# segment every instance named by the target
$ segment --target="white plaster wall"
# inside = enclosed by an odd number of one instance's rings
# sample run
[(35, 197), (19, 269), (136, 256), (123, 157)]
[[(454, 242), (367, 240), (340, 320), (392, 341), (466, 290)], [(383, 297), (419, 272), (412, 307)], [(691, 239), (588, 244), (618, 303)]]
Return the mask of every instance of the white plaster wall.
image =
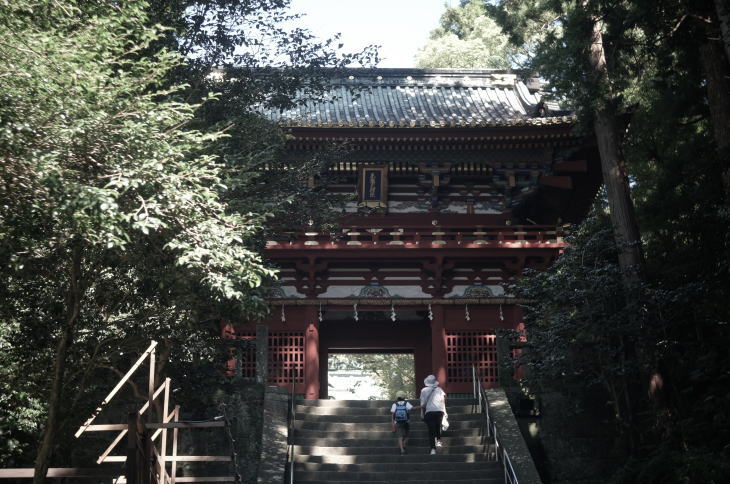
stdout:
[[(455, 285), (451, 292), (448, 293), (443, 296), (447, 298), (452, 297), (458, 297), (463, 296), (465, 289), (470, 285)], [(504, 297), (505, 293), (504, 288), (500, 285), (485, 285), (491, 292), (494, 297)]]
[(298, 292), (295, 286), (292, 286), (282, 285), (281, 288), (283, 290), (285, 297), (290, 298), (302, 298), (305, 296), (304, 295)]
[(413, 202), (398, 202), (388, 201), (388, 211), (392, 213), (426, 213), (427, 210), (418, 206), (413, 204)]
[[(420, 286), (390, 286), (386, 285), (382, 286), (387, 289), (391, 297), (416, 298), (429, 298), (431, 296), (423, 292)], [(359, 295), (363, 287), (364, 286), (330, 286), (327, 291), (319, 295), (318, 298), (347, 298)]]

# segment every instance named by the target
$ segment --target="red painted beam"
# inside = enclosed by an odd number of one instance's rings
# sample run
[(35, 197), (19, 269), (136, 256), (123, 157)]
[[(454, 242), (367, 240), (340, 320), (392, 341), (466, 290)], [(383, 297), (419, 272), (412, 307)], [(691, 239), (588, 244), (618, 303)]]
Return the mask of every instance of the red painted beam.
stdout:
[(577, 160), (575, 161), (568, 161), (556, 162), (553, 166), (554, 171), (558, 172), (581, 173), (585, 173), (588, 171), (587, 160)]
[(573, 185), (572, 178), (569, 176), (546, 175), (539, 179), (539, 184), (543, 185), (557, 188), (562, 189), (572, 189)]

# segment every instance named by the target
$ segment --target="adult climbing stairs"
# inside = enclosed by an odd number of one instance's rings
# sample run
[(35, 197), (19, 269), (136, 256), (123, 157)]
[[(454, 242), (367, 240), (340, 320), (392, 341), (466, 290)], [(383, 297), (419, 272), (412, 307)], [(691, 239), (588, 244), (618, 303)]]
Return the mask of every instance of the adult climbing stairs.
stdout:
[(294, 482), (298, 484), (339, 483), (359, 483), (378, 484), (410, 482), (421, 484), (453, 483), (466, 484), (502, 484), (504, 480), (501, 465), (493, 460), (493, 448), (483, 433), (481, 415), (477, 413), (471, 400), (449, 400), (448, 405), (450, 429), (443, 433), (442, 445), (434, 456), (429, 453), (427, 426), (421, 421), (418, 409), (411, 412), (411, 431), (406, 455), (400, 455), (396, 435), (391, 432), (390, 411), (391, 401), (335, 400), (301, 400), (296, 406), (296, 416), (293, 424), (294, 462)]

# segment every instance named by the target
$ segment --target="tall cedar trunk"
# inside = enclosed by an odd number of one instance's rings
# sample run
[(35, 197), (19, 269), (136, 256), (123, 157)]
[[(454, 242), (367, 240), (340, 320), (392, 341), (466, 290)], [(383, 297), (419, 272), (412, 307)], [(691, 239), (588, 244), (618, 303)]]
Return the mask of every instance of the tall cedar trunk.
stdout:
[(726, 199), (730, 200), (730, 167), (727, 159), (730, 155), (730, 66), (721, 43), (715, 40), (719, 32), (719, 28), (711, 23), (708, 27), (706, 41), (700, 48), (700, 58), (706, 81), (706, 88), (714, 138), (721, 155), (721, 168)]
[(714, 0), (715, 10), (718, 18), (722, 42), (727, 62), (730, 63), (730, 1), (726, 0)]
[[(622, 271), (626, 288), (630, 291), (634, 290), (643, 277), (643, 264), (640, 245), (640, 236), (635, 216), (633, 203), (631, 199), (625, 159), (620, 144), (621, 137), (616, 115), (608, 106), (595, 111), (594, 130), (597, 140), (605, 186), (606, 185), (613, 231), (618, 250), (619, 265)], [(590, 53), (591, 65), (599, 79), (605, 80), (608, 74), (603, 46), (600, 22), (594, 20)]]
[[(630, 192), (626, 162), (621, 146), (620, 124), (610, 101), (594, 112), (594, 131), (596, 136), (601, 162), (603, 178), (606, 187), (614, 238), (617, 248), (619, 266), (622, 272), (623, 282), (630, 303), (644, 277), (640, 236)], [(630, 375), (623, 375), (622, 382), (624, 387), (626, 410), (622, 423), (626, 425), (625, 429), (629, 450), (633, 453), (637, 441), (636, 428), (634, 421), (636, 407), (633, 403), (639, 393), (640, 382), (648, 381), (647, 375), (640, 375), (637, 381)], [(608, 73), (601, 30), (601, 22), (592, 17), (593, 25), (589, 59), (599, 86), (608, 80)], [(637, 343), (623, 336), (621, 341), (623, 357), (630, 360), (637, 356)]]
[(72, 259), (69, 271), (69, 287), (66, 300), (67, 317), (62, 334), (57, 344), (53, 373), (53, 378), (49, 396), (48, 411), (44, 433), (36, 457), (33, 484), (41, 484), (46, 482), (46, 475), (49, 467), (60, 419), (59, 416), (64, 379), (67, 353), (73, 339), (73, 334), (80, 310), (81, 290), (80, 286), (81, 272), (81, 260), (82, 250), (80, 245), (75, 245), (72, 251)]

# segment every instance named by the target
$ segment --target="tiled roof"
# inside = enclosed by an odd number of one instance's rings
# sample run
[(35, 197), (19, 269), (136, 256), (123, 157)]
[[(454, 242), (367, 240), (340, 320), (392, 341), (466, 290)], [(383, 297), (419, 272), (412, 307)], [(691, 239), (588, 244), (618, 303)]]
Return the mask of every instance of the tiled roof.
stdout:
[(541, 102), (539, 83), (532, 81), (529, 87), (513, 73), (501, 71), (428, 69), (347, 69), (342, 77), (332, 80), (325, 101), (315, 102), (310, 101), (283, 112), (270, 110), (265, 113), (268, 118), (288, 127), (435, 127), (537, 126), (573, 123), (574, 117), (558, 110), (557, 104)]

